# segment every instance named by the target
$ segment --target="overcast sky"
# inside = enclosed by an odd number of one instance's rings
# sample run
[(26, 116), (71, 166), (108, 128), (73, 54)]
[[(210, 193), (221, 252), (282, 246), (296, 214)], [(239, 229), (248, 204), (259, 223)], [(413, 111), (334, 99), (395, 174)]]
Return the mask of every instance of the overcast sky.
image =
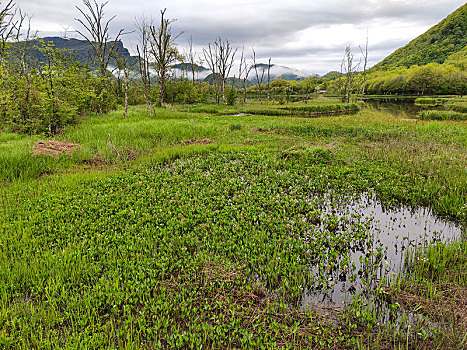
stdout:
[[(201, 49), (218, 37), (227, 38), (235, 46), (244, 47), (247, 57), (251, 57), (251, 47), (254, 46), (259, 61), (266, 63), (268, 58), (272, 57), (271, 63), (283, 65), (310, 73), (323, 74), (332, 70), (338, 70), (346, 46), (351, 45), (355, 53), (359, 52), (358, 46), (365, 44), (367, 33), (369, 41), (369, 64), (374, 65), (396, 49), (404, 45), (440, 21), (456, 9), (465, 4), (464, 0), (262, 0), (109, 0), (105, 8), (106, 18), (117, 15), (111, 23), (112, 33), (123, 27), (128, 32), (135, 30), (135, 19), (144, 16), (158, 21), (161, 9), (167, 8), (166, 17), (178, 20), (173, 23), (173, 32), (184, 32), (177, 41), (180, 51), (184, 52), (191, 35), (196, 53), (202, 54)], [(85, 9), (82, 0), (15, 0), (22, 11), (32, 16), (31, 26), (42, 36), (63, 36), (66, 30), (69, 37), (80, 38), (73, 30), (82, 29), (75, 18), (81, 16), (76, 6)], [(134, 54), (139, 37), (135, 32), (123, 36), (124, 45)], [(3, 5), (7, 0), (0, 0)]]

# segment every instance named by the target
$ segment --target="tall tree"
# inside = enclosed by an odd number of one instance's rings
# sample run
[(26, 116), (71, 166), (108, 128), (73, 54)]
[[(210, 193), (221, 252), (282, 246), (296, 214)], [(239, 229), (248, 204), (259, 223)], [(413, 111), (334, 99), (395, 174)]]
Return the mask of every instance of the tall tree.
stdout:
[(264, 78), (265, 70), (264, 66), (262, 64), (261, 67), (261, 75), (259, 72), (259, 64), (257, 64), (256, 59), (256, 53), (253, 47), (252, 48), (253, 55), (252, 57), (253, 67), (255, 71), (256, 78), (258, 86), (259, 93), (259, 97), (261, 104), (263, 103), (262, 100), (262, 86)]
[(115, 58), (118, 68), (119, 72), (118, 73), (118, 79), (120, 79), (121, 75), (122, 70), (123, 72), (123, 79), (122, 83), (124, 92), (124, 117), (127, 118), (128, 114), (128, 101), (129, 79), (129, 73), (127, 64), (125, 56), (124, 50), (125, 49), (121, 48), (118, 51), (120, 56), (117, 55)]
[(363, 79), (361, 91), (362, 98), (365, 94), (366, 84), (367, 71), (368, 55), (368, 31), (367, 33), (365, 46), (365, 50), (360, 47), (361, 54), (362, 53), (364, 65), (363, 70)]
[(267, 78), (267, 104), (269, 104), (270, 96), (270, 74), (271, 62), (271, 58), (270, 56), (268, 61)]
[(208, 49), (203, 48), (203, 53), (206, 61), (212, 73), (213, 79), (213, 84), (215, 92), (216, 104), (219, 104), (220, 98), (219, 100), (220, 93), (219, 95), (220, 85), (221, 87), (219, 76), (220, 76), (217, 70), (218, 68), (219, 55), (218, 50), (218, 45), (211, 45), (211, 43), (208, 43)]
[(219, 74), (221, 80), (222, 96), (224, 102), (225, 100), (225, 92), (226, 82), (230, 73), (236, 53), (238, 48), (233, 49), (228, 39), (224, 41), (219, 36), (214, 44), (217, 48), (216, 52), (218, 53), (217, 66)]
[(109, 32), (110, 30), (109, 26), (111, 21), (117, 16), (115, 15), (106, 21), (105, 18), (104, 7), (109, 3), (106, 2), (99, 4), (94, 0), (93, 4), (88, 0), (83, 0), (86, 9), (83, 10), (77, 6), (76, 7), (85, 19), (78, 18), (74, 18), (85, 28), (85, 32), (77, 30), (77, 32), (92, 46), (98, 66), (100, 75), (103, 78), (107, 76), (107, 70), (110, 59), (117, 54), (116, 49), (117, 45), (124, 30), (120, 29), (117, 35), (112, 39)]
[(0, 113), (1, 111), (0, 121), (5, 120), (8, 112), (7, 102), (9, 93), (8, 94), (9, 88), (8, 73), (5, 60), (8, 41), (12, 35), (13, 31), (15, 27), (13, 22), (15, 14), (15, 5), (12, 0), (11, 0), (2, 7), (0, 7)]
[(350, 45), (346, 47), (344, 56), (341, 65), (341, 72), (344, 76), (339, 79), (339, 90), (341, 97), (344, 102), (350, 103), (353, 90), (355, 82), (356, 74), (358, 68), (361, 63), (353, 64), (354, 55), (351, 50)]
[(98, 68), (99, 76), (101, 81), (98, 87), (98, 93), (101, 100), (99, 108), (101, 115), (106, 104), (107, 88), (108, 84), (106, 84), (108, 73), (107, 68), (112, 57), (116, 57), (117, 53), (117, 45), (124, 30), (120, 29), (115, 37), (111, 39), (110, 32), (110, 23), (117, 16), (113, 16), (106, 21), (104, 9), (108, 2), (98, 4), (96, 0), (92, 3), (88, 0), (83, 0), (84, 10), (76, 6), (78, 10), (84, 18), (75, 18), (85, 29), (85, 31), (76, 30), (90, 45), (93, 49)]
[(190, 64), (190, 70), (192, 74), (192, 84), (194, 87), (195, 83), (195, 73), (197, 69), (198, 66), (196, 58), (197, 55), (195, 51), (193, 51), (193, 41), (191, 36), (189, 42), (189, 48), (187, 54), (188, 63)]
[(10, 57), (9, 67), (5, 71), (4, 76), (13, 99), (13, 104), (19, 113), (20, 119), (19, 123), (27, 128), (29, 123), (32, 92), (33, 86), (31, 73), (32, 69), (32, 60), (28, 59), (28, 54), (33, 47), (33, 40), (37, 34), (31, 34), (31, 17), (26, 14), (22, 13), (21, 9), (17, 10), (17, 19), (12, 22), (13, 30), (10, 38), (15, 43), (7, 50)]
[[(243, 81), (243, 103), (245, 104), (246, 102), (246, 94), (248, 79), (249, 74), (252, 68), (252, 65), (247, 65), (246, 59), (244, 55), (244, 48), (242, 48), (241, 59), (240, 57), (239, 74), (239, 81)], [(243, 80), (242, 79), (243, 76)]]
[(149, 58), (150, 54), (149, 50), (150, 28), (153, 24), (153, 19), (148, 20), (144, 16), (136, 20), (136, 25), (138, 29), (140, 40), (140, 45), (137, 45), (138, 60), (139, 66), (139, 70), (144, 92), (144, 97), (146, 102), (147, 116), (151, 118), (152, 112), (152, 107), (150, 95), (151, 93), (151, 80), (149, 66), (150, 62)]
[(13, 23), (15, 13), (14, 9), (15, 5), (12, 0), (11, 0), (2, 8), (0, 8), (0, 63), (3, 67), (3, 62), (5, 54), (7, 44), (8, 40), (11, 36), (15, 27), (14, 22)]
[(173, 63), (180, 59), (180, 55), (175, 45), (175, 40), (183, 33), (181, 32), (174, 36), (171, 32), (171, 24), (175, 21), (174, 19), (170, 20), (165, 18), (166, 9), (160, 11), (161, 15), (160, 23), (159, 27), (150, 26), (150, 52), (154, 60), (153, 66), (154, 66), (159, 82), (160, 87), (159, 102), (161, 106), (165, 103), (166, 89), (166, 85), (168, 77), (168, 73)]

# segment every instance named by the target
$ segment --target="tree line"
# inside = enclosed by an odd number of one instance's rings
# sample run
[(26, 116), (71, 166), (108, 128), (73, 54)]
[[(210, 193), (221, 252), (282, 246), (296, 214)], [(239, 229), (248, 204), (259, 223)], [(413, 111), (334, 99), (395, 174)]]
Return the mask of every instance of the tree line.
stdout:
[[(57, 134), (66, 125), (76, 122), (79, 116), (89, 113), (104, 113), (116, 108), (118, 104), (123, 104), (126, 116), (128, 104), (146, 104), (148, 117), (154, 115), (156, 106), (162, 106), (166, 103), (204, 103), (213, 98), (216, 103), (234, 103), (237, 97), (237, 90), (243, 90), (243, 102), (251, 92), (257, 92), (260, 99), (271, 100), (270, 59), (268, 66), (256, 63), (256, 53), (252, 47), (251, 62), (247, 62), (246, 55), (242, 49), (238, 73), (231, 80), (232, 67), (239, 51), (227, 39), (217, 38), (205, 48), (199, 57), (194, 51), (191, 38), (188, 52), (182, 54), (175, 44), (181, 33), (172, 33), (173, 19), (167, 19), (165, 9), (161, 11), (159, 21), (142, 17), (134, 21), (139, 35), (139, 43), (137, 47), (137, 73), (130, 69), (120, 41), (125, 34), (124, 29), (118, 30), (116, 35), (110, 36), (113, 16), (105, 16), (106, 3), (84, 0), (82, 6), (76, 6), (77, 14), (76, 20), (81, 27), (76, 31), (86, 42), (92, 50), (89, 62), (85, 64), (76, 59), (70, 51), (56, 48), (53, 42), (46, 42), (31, 31), (31, 18), (22, 12), (19, 6), (10, 0), (0, 6), (0, 123), (4, 129), (18, 132)], [(211, 70), (212, 84), (196, 81), (195, 74), (202, 63), (203, 58)], [(186, 74), (175, 79), (172, 67), (181, 61)], [(258, 90), (250, 89), (248, 76), (254, 71), (258, 80)], [(189, 69), (191, 74), (191, 81), (187, 78)]]
[[(210, 102), (232, 104), (238, 100), (246, 104), (247, 98), (254, 98), (263, 103), (277, 103), (282, 104), (293, 101), (307, 102), (315, 90), (325, 90), (339, 95), (344, 102), (351, 102), (352, 98), (357, 99), (366, 93), (375, 94), (466, 94), (466, 80), (464, 57), (454, 58), (441, 65), (434, 63), (419, 67), (401, 68), (385, 68), (381, 70), (367, 70), (368, 40), (364, 48), (360, 47), (361, 57), (356, 64), (350, 47), (346, 48), (340, 71), (333, 80), (311, 76), (299, 82), (280, 79), (271, 80), (271, 57), (266, 64), (257, 62), (255, 49), (247, 50), (232, 46), (229, 40), (219, 37), (205, 47), (200, 54), (194, 52), (192, 37), (186, 52), (179, 52), (176, 43), (182, 33), (173, 33), (172, 25), (175, 20), (167, 18), (165, 9), (160, 11), (159, 21), (142, 17), (135, 20), (135, 25), (139, 38), (136, 69), (130, 66), (120, 39), (126, 34), (123, 28), (111, 36), (111, 27), (114, 16), (105, 16), (106, 3), (84, 0), (81, 6), (76, 6), (77, 14), (76, 20), (80, 27), (76, 32), (86, 41), (92, 50), (87, 64), (77, 60), (69, 50), (56, 48), (53, 42), (46, 42), (31, 31), (31, 19), (11, 0), (0, 6), (0, 124), (4, 130), (53, 135), (59, 132), (67, 125), (75, 123), (80, 117), (90, 113), (105, 113), (123, 104), (126, 117), (128, 104), (146, 104), (147, 116), (155, 116), (155, 106), (163, 106), (167, 103), (205, 103)], [(199, 68), (205, 62), (211, 72), (209, 79), (211, 83), (197, 81), (195, 77)], [(182, 76), (175, 77), (173, 66), (181, 62)], [(238, 70), (234, 71), (234, 61), (238, 66)]]

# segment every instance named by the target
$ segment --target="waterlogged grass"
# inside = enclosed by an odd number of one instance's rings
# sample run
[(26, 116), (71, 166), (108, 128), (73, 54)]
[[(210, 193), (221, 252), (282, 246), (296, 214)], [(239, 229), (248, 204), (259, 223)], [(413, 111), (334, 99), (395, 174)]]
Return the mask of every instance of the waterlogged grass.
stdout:
[(313, 100), (310, 104), (300, 103), (289, 104), (289, 105), (252, 104), (245, 106), (224, 106), (220, 105), (188, 107), (183, 109), (192, 113), (205, 113), (223, 115), (244, 114), (275, 116), (291, 116), (314, 117), (325, 115), (337, 115), (345, 113), (349, 113), (358, 112), (360, 109), (359, 105), (354, 103), (350, 104), (336, 103), (335, 100), (321, 99)]
[(419, 113), (418, 118), (424, 120), (467, 120), (467, 113), (454, 111), (428, 110), (430, 111), (423, 111)]
[(467, 113), (467, 103), (465, 104), (449, 104), (445, 106), (443, 106), (443, 110), (444, 109), (461, 113)]
[[(320, 194), (330, 192), (345, 196), (371, 192), (386, 205), (402, 204), (431, 207), (435, 212), (467, 226), (467, 128), (464, 122), (426, 121), (403, 121), (381, 112), (365, 110), (354, 115), (314, 118), (251, 115), (243, 116), (219, 115), (200, 105), (205, 111), (157, 110), (154, 119), (145, 118), (145, 107), (132, 108), (128, 119), (124, 119), (121, 110), (105, 116), (86, 119), (81, 125), (67, 130), (59, 138), (82, 144), (71, 157), (36, 157), (29, 153), (37, 138), (0, 133), (1, 178), (12, 182), (0, 188), (0, 345), (6, 348), (201, 348), (433, 348), (463, 347), (462, 327), (432, 315), (450, 315), (446, 305), (462, 299), (467, 257), (465, 242), (432, 244), (427, 250), (414, 250), (406, 259), (409, 275), (400, 275), (389, 288), (381, 283), (378, 292), (394, 310), (420, 312), (421, 297), (439, 302), (422, 304), (433, 323), (390, 322), (387, 326), (379, 325), (380, 314), (358, 295), (345, 311), (334, 317), (334, 323), (311, 310), (300, 312), (295, 308), (305, 291), (330, 289), (329, 270), (346, 274), (349, 279), (363, 276), (368, 280), (383, 261), (382, 253), (372, 249), (372, 234), (364, 217), (350, 220), (320, 211)], [(118, 164), (107, 172), (93, 172), (83, 161), (102, 159), (99, 170)], [(355, 250), (367, 253), (361, 263), (353, 265), (348, 256)], [(188, 144), (183, 141), (209, 138), (213, 144)], [(29, 173), (23, 163), (37, 170)]]
[(423, 105), (436, 106), (438, 103), (438, 99), (434, 98), (418, 98), (415, 100), (415, 104), (418, 105)]
[[(10, 219), (2, 225), (3, 258), (1, 263), (3, 326), (5, 340), (16, 346), (29, 347), (40, 342), (42, 333), (49, 334), (47, 344), (57, 347), (65, 336), (68, 345), (85, 346), (120, 346), (124, 344), (178, 347), (206, 345), (217, 347), (275, 347), (284, 342), (291, 347), (345, 343), (352, 340), (350, 336), (339, 339), (333, 334), (326, 335), (327, 326), (313, 320), (318, 316), (311, 314), (291, 315), (282, 302), (298, 297), (305, 286), (328, 283), (319, 273), (313, 281), (308, 272), (310, 261), (319, 261), (323, 269), (340, 261), (336, 249), (330, 250), (327, 233), (313, 236), (313, 243), (308, 241), (317, 218), (316, 210), (304, 194), (327, 186), (326, 175), (319, 183), (294, 168), (301, 165), (272, 155), (212, 153), (206, 156), (187, 158), (165, 164), (142, 166), (128, 173), (81, 183), (28, 201), (21, 198), (19, 212), (6, 204), (5, 216)], [(254, 276), (283, 298), (276, 300), (255, 284)], [(367, 234), (355, 229), (355, 245)], [(348, 238), (335, 238), (345, 251)], [(321, 159), (324, 151), (315, 151), (310, 159)], [(9, 204), (19, 199), (3, 198)], [(318, 249), (311, 254), (310, 243)]]

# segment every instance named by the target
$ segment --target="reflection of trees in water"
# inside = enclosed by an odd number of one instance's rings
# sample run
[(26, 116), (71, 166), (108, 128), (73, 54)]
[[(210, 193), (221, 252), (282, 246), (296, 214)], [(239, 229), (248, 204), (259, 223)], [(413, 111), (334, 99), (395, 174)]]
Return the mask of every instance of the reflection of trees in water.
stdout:
[(367, 99), (366, 102), (366, 107), (372, 109), (380, 111), (385, 111), (396, 117), (416, 117), (419, 111), (425, 109), (421, 106), (414, 105), (414, 100), (408, 99), (402, 99), (398, 100), (394, 99), (373, 99), (375, 100)]

